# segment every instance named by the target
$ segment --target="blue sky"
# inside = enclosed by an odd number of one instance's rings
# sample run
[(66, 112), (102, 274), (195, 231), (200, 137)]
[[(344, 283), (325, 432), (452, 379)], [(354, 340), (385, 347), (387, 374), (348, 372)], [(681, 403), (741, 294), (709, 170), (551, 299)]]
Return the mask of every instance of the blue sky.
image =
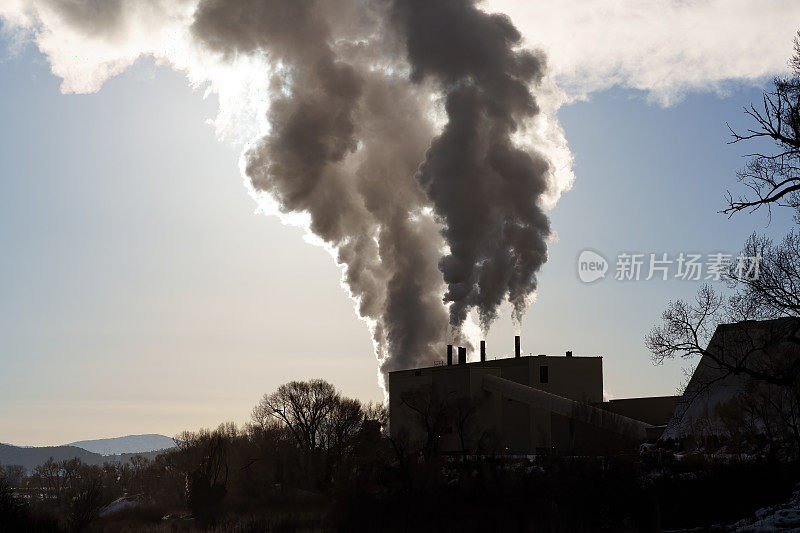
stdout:
[[(239, 147), (219, 140), (208, 122), (217, 113), (217, 101), (187, 87), (184, 76), (145, 59), (106, 83), (96, 95), (64, 95), (45, 58), (30, 44), (16, 54), (5, 53), (0, 69), (0, 246), (0, 429), (0, 441), (34, 445), (136, 433), (173, 433), (230, 420), (244, 422), (261, 395), (292, 379), (326, 377), (345, 393), (366, 400), (382, 399), (369, 333), (339, 284), (340, 272), (326, 251), (303, 242), (301, 229), (282, 225), (278, 219), (257, 214), (238, 171)], [(558, 238), (540, 277), (538, 299), (525, 318), (522, 334), (524, 352), (560, 354), (569, 349), (580, 355), (604, 355), (605, 389), (613, 398), (672, 394), (681, 379), (682, 362), (653, 367), (642, 340), (669, 300), (693, 295), (699, 283), (685, 281), (618, 282), (610, 278), (589, 286), (578, 281), (575, 263), (580, 250), (592, 248), (612, 259), (619, 252), (736, 252), (752, 230), (781, 236), (792, 222), (788, 213), (776, 213), (769, 225), (765, 214), (741, 215), (731, 220), (720, 214), (726, 189), (738, 190), (735, 176), (747, 147), (730, 145), (726, 121), (739, 128), (748, 125), (741, 107), (760, 98), (761, 89), (753, 84), (729, 84), (727, 94), (691, 92), (671, 107), (663, 107), (638, 90), (611, 88), (561, 108), (558, 115), (575, 159), (575, 183), (550, 214)], [(490, 357), (510, 351), (513, 332), (508, 316), (500, 319), (487, 339)]]

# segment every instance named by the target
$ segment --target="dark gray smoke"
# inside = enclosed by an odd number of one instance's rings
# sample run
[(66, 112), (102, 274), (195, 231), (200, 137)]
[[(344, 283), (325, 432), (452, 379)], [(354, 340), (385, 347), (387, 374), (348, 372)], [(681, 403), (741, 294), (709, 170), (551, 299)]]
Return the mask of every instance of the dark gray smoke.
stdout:
[(524, 121), (539, 111), (529, 87), (531, 83), (540, 81), (544, 71), (543, 56), (516, 49), (522, 37), (506, 16), (481, 12), (470, 0), (395, 0), (392, 14), (395, 22), (405, 36), (412, 80), (416, 82), (433, 77), (445, 95), (448, 120), (443, 132), (434, 139), (417, 176), (444, 223), (443, 233), (451, 251), (438, 264), (448, 286), (445, 301), (450, 302), (450, 324), (457, 327), (463, 323), (471, 307), (478, 309), (483, 328), (487, 329), (496, 317), (498, 307), (505, 297), (513, 304), (515, 320), (520, 321), (528, 306), (528, 298), (536, 288), (536, 273), (547, 259), (546, 240), (550, 233), (548, 220), (538, 203), (541, 195), (547, 190), (548, 162), (540, 156), (527, 153), (515, 147), (511, 137)]
[[(311, 230), (335, 250), (360, 315), (369, 321), (383, 372), (427, 363), (441, 356), (446, 339), (464, 341), (459, 330), (471, 308), (477, 308), (484, 328), (491, 324), (503, 299), (508, 298), (519, 321), (536, 286), (536, 273), (546, 259), (547, 219), (537, 203), (547, 187), (548, 163), (541, 157), (518, 149), (511, 138), (538, 109), (529, 87), (543, 76), (542, 56), (516, 49), (521, 37), (505, 16), (484, 14), (469, 0), (204, 0), (198, 5), (192, 30), (203, 45), (227, 58), (266, 53), (274, 96), (269, 113), (270, 132), (246, 153), (246, 172), (255, 189), (273, 194), (284, 211), (309, 213)], [(438, 134), (434, 124), (435, 99), (443, 97), (448, 122)]]

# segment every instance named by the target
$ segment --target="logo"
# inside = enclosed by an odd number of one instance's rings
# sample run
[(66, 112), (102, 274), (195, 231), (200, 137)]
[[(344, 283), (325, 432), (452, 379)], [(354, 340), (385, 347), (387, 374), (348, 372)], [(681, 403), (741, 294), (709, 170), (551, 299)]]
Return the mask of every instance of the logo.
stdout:
[(579, 255), (578, 262), (578, 274), (581, 281), (585, 283), (591, 283), (604, 278), (608, 268), (608, 263), (604, 257), (593, 251), (589, 250), (585, 250)]

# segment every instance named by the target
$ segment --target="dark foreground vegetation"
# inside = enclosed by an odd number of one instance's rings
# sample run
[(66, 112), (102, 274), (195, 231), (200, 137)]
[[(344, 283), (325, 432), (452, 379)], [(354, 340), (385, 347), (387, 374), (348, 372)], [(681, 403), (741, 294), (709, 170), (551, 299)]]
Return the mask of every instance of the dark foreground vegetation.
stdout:
[(267, 397), (254, 409), (252, 423), (240, 429), (227, 423), (212, 431), (186, 432), (176, 438), (179, 447), (152, 460), (142, 459), (101, 466), (86, 465), (79, 460), (49, 461), (28, 474), (11, 466), (4, 467), (0, 489), (0, 529), (7, 531), (448, 531), (464, 530), (555, 531), (652, 531), (729, 523), (753, 513), (756, 509), (788, 497), (800, 477), (798, 464), (759, 455), (705, 454), (683, 455), (662, 448), (613, 457), (528, 457), (448, 456), (423, 452), (423, 447), (399, 446), (381, 432), (386, 420), (384, 409), (341, 396), (329, 383), (318, 381), (289, 383)]

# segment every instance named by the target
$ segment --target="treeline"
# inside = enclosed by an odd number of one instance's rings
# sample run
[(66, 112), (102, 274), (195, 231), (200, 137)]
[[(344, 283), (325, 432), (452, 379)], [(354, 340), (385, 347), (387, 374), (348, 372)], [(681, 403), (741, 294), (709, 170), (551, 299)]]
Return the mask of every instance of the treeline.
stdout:
[(0, 488), (5, 498), (0, 511), (0, 530), (48, 529), (79, 530), (95, 527), (101, 528), (115, 521), (101, 516), (105, 507), (122, 497), (123, 519), (158, 524), (164, 516), (173, 515), (178, 520), (188, 514), (198, 527), (216, 526), (225, 513), (255, 511), (271, 505), (283, 506), (286, 502), (308, 500), (313, 507), (323, 501), (322, 495), (342, 495), (375, 485), (383, 470), (391, 464), (392, 450), (380, 433), (387, 420), (384, 406), (364, 404), (358, 400), (344, 397), (330, 384), (321, 379), (307, 382), (292, 382), (265, 396), (252, 412), (252, 422), (239, 429), (232, 423), (222, 424), (215, 430), (186, 431), (175, 437), (177, 447), (150, 460), (136, 456), (126, 463), (111, 463), (100, 466), (87, 465), (78, 459), (56, 461), (51, 459), (26, 475), (22, 466), (4, 466), (0, 472)]
[(765, 459), (718, 460), (708, 456), (678, 457), (668, 450), (658, 449), (627, 456), (509, 458), (486, 456), (443, 456), (428, 444), (398, 446), (385, 435), (386, 409), (344, 397), (326, 381), (290, 382), (264, 398), (253, 410), (251, 423), (239, 428), (229, 423), (212, 430), (182, 433), (176, 437), (177, 448), (150, 460), (140, 458), (125, 464), (87, 465), (79, 461), (49, 461), (28, 474), (8, 465), (0, 471), (0, 531), (264, 531), (287, 530), (334, 531), (533, 530), (537, 531), (656, 530), (665, 527), (693, 527), (727, 523), (788, 495), (799, 477), (796, 466)]

